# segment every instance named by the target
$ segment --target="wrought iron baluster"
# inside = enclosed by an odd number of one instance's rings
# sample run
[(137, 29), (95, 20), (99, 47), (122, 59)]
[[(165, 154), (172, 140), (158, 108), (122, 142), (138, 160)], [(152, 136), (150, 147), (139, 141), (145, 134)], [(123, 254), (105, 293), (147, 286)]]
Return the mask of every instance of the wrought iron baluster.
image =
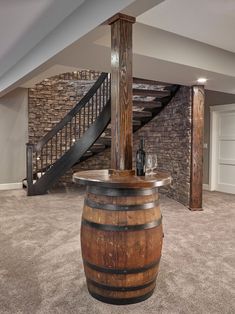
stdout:
[(81, 109), (79, 112), (79, 139), (81, 136)]
[(106, 83), (106, 104), (108, 101), (108, 92), (109, 94), (108, 90), (109, 86), (108, 78), (107, 76)]
[(94, 118), (94, 100), (93, 95), (91, 99), (92, 111), (92, 117), (91, 121), (92, 119), (92, 125), (94, 121), (93, 122)]
[(102, 97), (103, 97), (102, 93), (102, 89), (103, 83), (100, 87), (99, 92), (100, 90), (100, 113), (102, 110)]
[(95, 98), (96, 100), (95, 101), (95, 105), (96, 117), (97, 119), (98, 113), (98, 94), (96, 90)]
[(72, 120), (71, 118), (70, 125), (70, 149), (72, 145)]
[(101, 86), (98, 91), (99, 91), (99, 115), (101, 111)]
[(85, 126), (86, 120), (85, 109), (85, 105), (84, 107), (83, 110), (84, 108), (83, 113), (83, 135), (85, 132)]
[(87, 104), (87, 128), (89, 128), (90, 122), (90, 99)]
[(47, 142), (45, 146), (46, 154), (46, 169), (48, 165), (48, 144)]
[(41, 167), (41, 171), (40, 172), (42, 177), (43, 173), (43, 147), (40, 151), (40, 155)]
[(53, 137), (50, 142), (51, 146), (50, 144), (51, 152), (51, 166), (53, 163)]
[(111, 96), (111, 76), (109, 75), (108, 83), (109, 89), (109, 100)]
[(56, 133), (55, 142), (56, 140), (55, 154), (55, 160), (57, 160), (58, 159), (57, 152), (58, 138), (58, 133)]
[(102, 85), (103, 96), (102, 99), (102, 110), (104, 108), (105, 104), (105, 80)]
[(61, 128), (60, 133), (60, 156), (62, 156), (62, 143), (63, 139), (62, 132), (63, 132)]
[(75, 115), (74, 118), (74, 138), (76, 142), (77, 136), (77, 115)]
[(65, 126), (65, 151), (67, 151), (67, 123)]
[(111, 75), (109, 75), (109, 97), (111, 101)]
[(37, 176), (38, 170), (38, 157), (39, 159), (38, 154), (36, 151), (35, 156), (36, 160), (35, 165), (35, 170)]
[(104, 84), (104, 107), (106, 103), (107, 87), (107, 79), (105, 79)]

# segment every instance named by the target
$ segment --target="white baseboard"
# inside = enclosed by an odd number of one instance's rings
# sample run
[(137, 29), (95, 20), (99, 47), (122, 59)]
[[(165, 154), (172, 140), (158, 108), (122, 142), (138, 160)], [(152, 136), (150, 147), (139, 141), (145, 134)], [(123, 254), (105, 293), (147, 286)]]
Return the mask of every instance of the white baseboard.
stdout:
[(0, 190), (7, 190), (18, 189), (22, 189), (22, 182), (19, 182), (15, 183), (8, 183), (0, 184)]
[(203, 190), (211, 191), (209, 184), (203, 184)]

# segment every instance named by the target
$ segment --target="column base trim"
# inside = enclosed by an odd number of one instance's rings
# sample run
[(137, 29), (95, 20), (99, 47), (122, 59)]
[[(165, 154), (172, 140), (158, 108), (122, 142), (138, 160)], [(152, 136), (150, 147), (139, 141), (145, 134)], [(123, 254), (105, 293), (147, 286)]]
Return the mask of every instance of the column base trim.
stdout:
[(187, 207), (190, 209), (188, 210), (195, 211), (203, 211), (203, 208), (202, 207), (198, 208)]

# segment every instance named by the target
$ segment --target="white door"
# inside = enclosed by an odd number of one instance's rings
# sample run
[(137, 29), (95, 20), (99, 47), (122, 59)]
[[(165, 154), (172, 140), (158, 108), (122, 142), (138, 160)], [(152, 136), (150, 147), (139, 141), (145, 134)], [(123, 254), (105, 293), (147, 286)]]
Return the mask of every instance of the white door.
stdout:
[(218, 112), (217, 121), (218, 130), (217, 131), (217, 151), (216, 180), (215, 189), (218, 191), (235, 194), (235, 110), (231, 110), (227, 111), (222, 111)]

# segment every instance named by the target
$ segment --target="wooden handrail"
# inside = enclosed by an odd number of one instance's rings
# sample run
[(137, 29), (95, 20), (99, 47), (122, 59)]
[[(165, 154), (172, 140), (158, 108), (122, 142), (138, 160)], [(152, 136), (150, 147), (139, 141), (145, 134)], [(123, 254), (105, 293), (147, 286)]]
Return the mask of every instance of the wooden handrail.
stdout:
[(34, 151), (37, 152), (41, 151), (41, 150), (45, 144), (57, 134), (60, 130), (64, 128), (66, 124), (71, 121), (74, 116), (85, 106), (94, 95), (108, 76), (108, 73), (101, 73), (100, 77), (98, 79), (88, 92), (78, 103), (68, 114), (66, 114), (64, 118), (50, 131), (41, 139), (39, 141), (37, 144), (34, 144)]
[(30, 191), (28, 191), (28, 195), (45, 194), (51, 185), (57, 181), (58, 177), (66, 173), (73, 165), (76, 161), (80, 159), (83, 155), (93, 144), (100, 136), (104, 130), (110, 122), (111, 112), (110, 114), (111, 108), (111, 103), (109, 98), (101, 113), (92, 125), (88, 128), (80, 139), (60, 158), (47, 170), (46, 174), (41, 177), (36, 183), (34, 183)]
[[(90, 148), (105, 129), (110, 120), (110, 99), (111, 95), (110, 76), (106, 73), (102, 73), (98, 79), (83, 98), (65, 116), (58, 124), (36, 144), (27, 143), (27, 173), (28, 195), (44, 194), (54, 182), (84, 156), (85, 152), (89, 150)], [(170, 95), (161, 98), (161, 106), (154, 106), (147, 111), (142, 111), (146, 115), (139, 121), (133, 121), (133, 130), (135, 132), (159, 113), (169, 102), (180, 87), (173, 84), (169, 90)], [(155, 99), (154, 103), (158, 103)], [(139, 122), (136, 126), (135, 122)]]
[(95, 122), (102, 113), (104, 108), (110, 100), (110, 82), (108, 73), (102, 73), (97, 80), (82, 99), (67, 113), (63, 119), (36, 144), (27, 143), (27, 175), (28, 195), (37, 194), (40, 189), (37, 181), (44, 182), (50, 181), (48, 173), (55, 164), (58, 165), (57, 176), (59, 176), (61, 172), (59, 160), (69, 153), (86, 132)]

